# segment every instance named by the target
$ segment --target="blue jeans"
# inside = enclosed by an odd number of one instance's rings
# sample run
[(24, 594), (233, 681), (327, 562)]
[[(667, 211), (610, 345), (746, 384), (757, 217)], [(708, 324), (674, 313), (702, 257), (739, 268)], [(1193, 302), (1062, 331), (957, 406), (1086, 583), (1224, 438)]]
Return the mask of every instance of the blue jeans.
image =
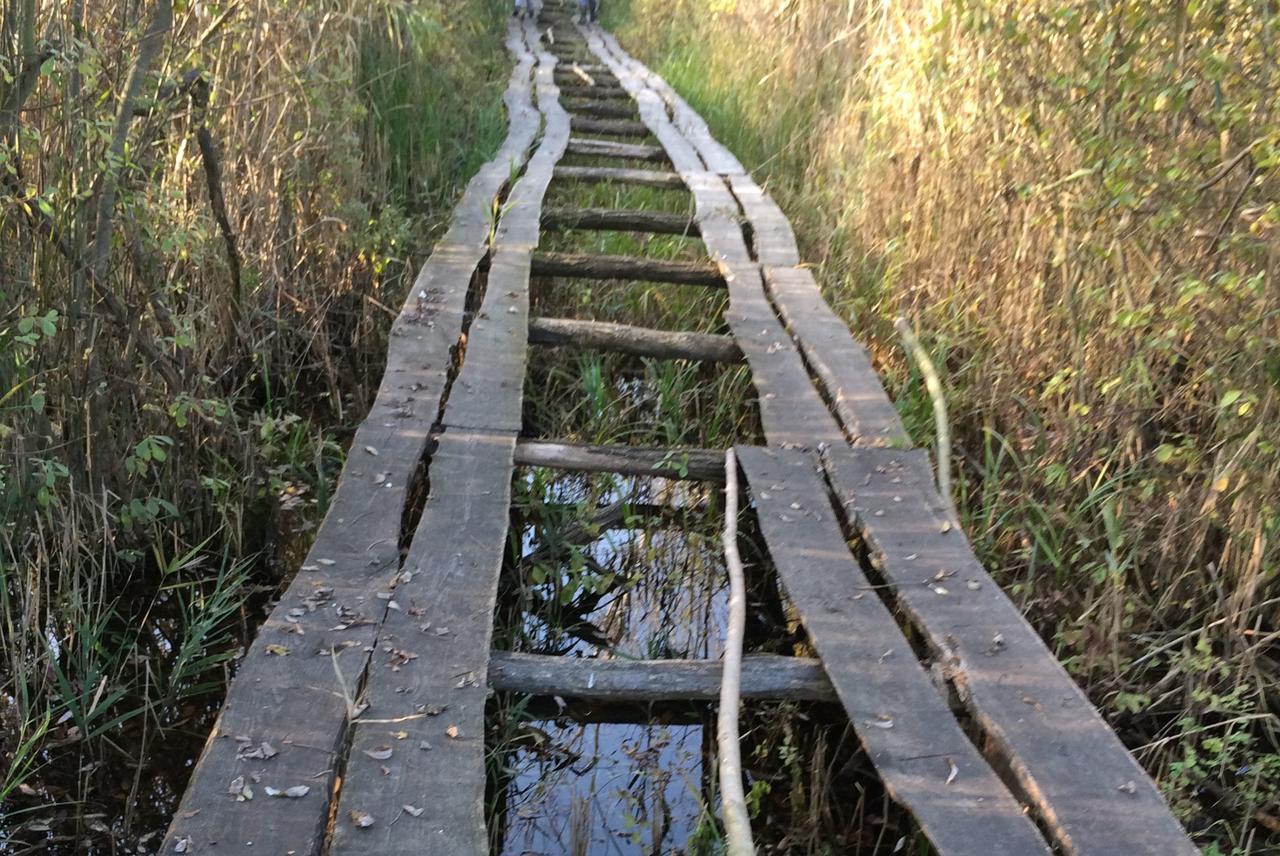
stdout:
[(579, 11), (584, 19), (590, 21), (597, 21), (599, 5), (599, 0), (578, 0)]

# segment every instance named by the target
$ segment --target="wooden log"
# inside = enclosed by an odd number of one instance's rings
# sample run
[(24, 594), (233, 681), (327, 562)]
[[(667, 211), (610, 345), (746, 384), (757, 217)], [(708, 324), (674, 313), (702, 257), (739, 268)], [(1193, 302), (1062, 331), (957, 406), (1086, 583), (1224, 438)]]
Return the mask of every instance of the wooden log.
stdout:
[[(494, 651), (490, 657), (489, 682), (494, 690), (536, 696), (551, 696), (607, 703), (646, 703), (666, 701), (715, 701), (718, 697), (723, 668), (721, 662), (712, 660), (605, 660), (535, 655)], [(748, 655), (743, 660), (742, 691), (743, 698), (834, 702), (835, 694), (819, 660), (772, 655)]]
[(584, 68), (582, 72), (592, 80), (590, 83), (567, 66), (555, 72), (555, 80), (558, 85), (581, 86), (592, 88), (618, 88), (617, 78), (606, 72), (587, 72)]
[(568, 103), (563, 106), (571, 113), (585, 115), (608, 119), (635, 119), (636, 113), (634, 106), (586, 101), (578, 103)]
[(679, 235), (698, 237), (701, 230), (689, 215), (658, 211), (595, 208), (577, 209), (558, 208), (545, 210), (542, 217), (543, 230), (558, 231), (569, 229), (582, 229), (608, 231), (624, 231)]
[(909, 810), (940, 856), (1029, 856), (1050, 851), (1016, 799), (967, 737), (894, 619), (853, 557), (812, 456), (798, 450), (738, 448), (738, 456), (756, 502), (761, 529), (781, 581), (821, 658), (859, 739), (893, 799)]
[(742, 354), (731, 337), (703, 333), (665, 331), (611, 323), (553, 318), (534, 318), (529, 320), (529, 342), (534, 345), (604, 351), (665, 360), (689, 360), (711, 362), (735, 363), (743, 361)]
[(569, 141), (568, 153), (575, 155), (614, 158), (647, 162), (669, 162), (669, 157), (664, 147), (640, 144), (630, 144), (596, 140), (575, 138)]
[(556, 179), (568, 181), (593, 182), (611, 182), (669, 189), (681, 189), (685, 187), (682, 177), (676, 172), (666, 170), (599, 167), (558, 166), (553, 173)]
[(605, 446), (529, 440), (522, 440), (516, 448), (515, 461), (517, 465), (585, 472), (603, 472), (646, 477), (692, 480), (714, 483), (724, 483), (723, 453), (715, 450), (680, 448), (649, 448), (625, 446)]
[(610, 119), (598, 119), (574, 117), (572, 121), (572, 128), (575, 133), (608, 135), (643, 138), (649, 136), (648, 128), (641, 122)]
[(713, 287), (724, 287), (724, 278), (714, 264), (662, 260), (628, 256), (590, 255), (544, 252), (537, 252), (533, 254), (532, 272), (534, 276), (669, 283)]
[(774, 304), (801, 349), (810, 368), (817, 376), (842, 423), (846, 435), (855, 445), (910, 447), (911, 443), (895, 407), (881, 383), (864, 348), (854, 339), (848, 328), (835, 314), (823, 298), (816, 282), (808, 270), (800, 268), (766, 268), (766, 285)]
[(978, 562), (948, 505), (935, 490), (926, 452), (844, 447), (825, 453), (825, 468), (840, 501), (886, 584), (894, 587), (898, 605), (931, 648), (992, 750), (1002, 757), (1062, 852), (1070, 854), (1132, 854), (1136, 856), (1192, 856), (1197, 852), (1156, 787), (1017, 608)]
[(585, 86), (579, 79), (576, 84), (572, 82), (559, 84), (559, 87), (563, 97), (575, 99), (604, 100), (619, 102), (631, 102), (632, 98), (625, 89), (618, 88)]

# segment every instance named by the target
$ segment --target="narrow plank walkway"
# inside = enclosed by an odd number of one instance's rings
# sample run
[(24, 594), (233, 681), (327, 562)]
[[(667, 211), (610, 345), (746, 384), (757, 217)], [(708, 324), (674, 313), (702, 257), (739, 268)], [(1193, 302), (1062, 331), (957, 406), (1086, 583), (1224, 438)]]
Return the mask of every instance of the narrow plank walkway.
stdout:
[[(777, 585), (797, 612), (816, 657), (748, 656), (743, 675), (744, 696), (840, 705), (885, 787), (939, 854), (1196, 854), (1152, 782), (975, 557), (930, 478), (928, 457), (912, 444), (864, 349), (822, 297), (783, 212), (679, 95), (599, 28), (572, 24), (570, 0), (548, 0), (538, 20), (511, 20), (505, 43), (515, 62), (505, 95), (510, 131), (498, 154), (472, 180), (393, 326), (384, 384), (353, 442), (336, 494), (310, 553), (246, 653), (169, 831), (166, 853), (482, 854), (492, 848), (486, 801), (486, 707), (492, 695), (605, 703), (708, 705), (717, 699), (722, 669), (716, 660), (589, 660), (494, 651), (494, 617), (510, 534), (513, 487), (522, 467), (724, 484), (723, 450), (589, 445), (527, 434), (524, 392), (532, 348), (569, 348), (692, 364), (743, 364), (749, 373), (766, 445), (736, 449)], [(728, 298), (722, 328), (663, 330), (572, 318), (531, 317), (531, 290), (548, 281), (567, 288), (637, 285)], [(543, 237), (584, 231), (676, 236), (701, 242), (706, 257), (679, 261), (546, 251)], [(694, 215), (615, 208), (543, 207), (552, 182), (686, 192)], [(599, 509), (594, 526), (620, 525), (625, 515), (620, 506)], [(675, 509), (656, 505), (630, 510), (658, 524)], [(426, 491), (425, 506), (417, 513), (410, 498)]]

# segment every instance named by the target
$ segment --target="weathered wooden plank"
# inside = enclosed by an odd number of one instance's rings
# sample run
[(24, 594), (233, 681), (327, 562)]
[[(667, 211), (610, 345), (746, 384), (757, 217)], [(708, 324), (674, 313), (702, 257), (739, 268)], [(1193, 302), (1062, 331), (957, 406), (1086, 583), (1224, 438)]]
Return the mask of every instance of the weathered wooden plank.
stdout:
[(581, 229), (611, 231), (628, 231), (696, 237), (700, 235), (700, 228), (689, 215), (649, 210), (592, 208), (578, 209), (559, 208), (543, 211), (542, 226), (544, 230), (554, 231), (572, 229)]
[(397, 586), (387, 592), (387, 616), (374, 653), (367, 688), (368, 709), (356, 720), (330, 848), (331, 854), (477, 854), (489, 852), (484, 820), (485, 756), (484, 714), (493, 616), (509, 521), (514, 433), (445, 432), (432, 462), (432, 489)]
[(724, 287), (724, 279), (719, 269), (711, 263), (675, 261), (629, 256), (596, 255), (538, 252), (533, 255), (532, 275), (609, 280), (625, 280), (719, 287)]
[(723, 265), (730, 294), (730, 306), (725, 312), (725, 319), (750, 368), (766, 437), (771, 445), (816, 447), (821, 444), (842, 445), (845, 441), (839, 427), (817, 392), (792, 341), (775, 316), (764, 295), (758, 269), (753, 265), (739, 267)]
[(989, 742), (1004, 759), (1064, 853), (1076, 854), (1197, 854), (1155, 786), (1014, 605), (986, 573), (932, 483), (925, 453), (866, 448), (826, 452), (826, 469), (855, 528), (865, 540), (885, 581), (895, 587), (897, 602), (922, 633)]
[(818, 377), (841, 422), (850, 441), (857, 445), (909, 447), (911, 443), (896, 409), (881, 383), (864, 348), (854, 339), (849, 329), (835, 314), (823, 298), (816, 282), (806, 268), (765, 268), (765, 281), (773, 302), (802, 351), (809, 366)]
[(564, 98), (616, 101), (614, 102), (631, 102), (631, 97), (624, 89), (611, 87), (588, 86), (579, 81), (577, 86), (571, 82), (559, 84)]
[[(494, 690), (537, 696), (555, 696), (601, 702), (715, 701), (719, 695), (724, 664), (713, 660), (603, 660), (534, 655), (494, 651), (490, 657), (489, 684)], [(743, 698), (781, 700), (835, 701), (835, 694), (820, 662), (816, 660), (773, 655), (748, 655), (743, 660), (741, 688)]]
[(516, 449), (516, 463), (522, 466), (540, 467), (587, 472), (605, 472), (646, 477), (656, 477), (724, 483), (723, 453), (713, 450), (677, 448), (649, 448), (629, 446), (608, 446), (525, 440)]
[(613, 323), (549, 318), (536, 318), (529, 321), (529, 342), (534, 345), (599, 350), (665, 360), (688, 360), (733, 363), (742, 362), (742, 354), (730, 336), (657, 330)]
[(798, 612), (861, 742), (893, 799), (908, 809), (941, 856), (973, 856), (1047, 854), (1049, 850), (1019, 804), (963, 732), (893, 618), (854, 559), (811, 455), (796, 451), (742, 447), (737, 452), (757, 506), (761, 530), (783, 586)]
[[(337, 758), (347, 726), (347, 707), (334, 666), (333, 652), (352, 687), (361, 681), (381, 610), (374, 594), (398, 571), (398, 544), (409, 484), (428, 444), (430, 428), (438, 414), (473, 272), (486, 251), (485, 215), (515, 162), (522, 163), (540, 124), (531, 105), (529, 75), (533, 62), (522, 27), (511, 25), (506, 45), (518, 59), (505, 98), (511, 118), (508, 136), (494, 161), (482, 168), (467, 186), (452, 224), (419, 275), (392, 330), (386, 370), (374, 406), (356, 434), (331, 505), (303, 565), (245, 655), (171, 825), (166, 850), (185, 840), (195, 853), (217, 845), (220, 852), (236, 852), (252, 840), (258, 852), (317, 853), (321, 847)], [(308, 787), (305, 798), (266, 799), (264, 788)], [(228, 790), (238, 780), (258, 796), (239, 802)]]
[(662, 147), (640, 144), (629, 144), (588, 139), (575, 139), (570, 140), (568, 154), (596, 157), (600, 157), (660, 163), (668, 161), (668, 155)]
[(542, 202), (556, 166), (569, 141), (569, 117), (558, 102), (558, 90), (550, 81), (554, 58), (543, 52), (537, 74), (538, 105), (546, 118), (542, 140), (526, 171), (511, 192), (496, 231), (496, 249), (491, 261), (484, 301), (469, 330), (465, 359), (451, 390), (442, 423), (452, 427), (518, 431), (522, 424), (522, 392), (527, 363), (527, 330), (529, 306), (529, 284), (532, 248), (538, 244)]
[[(728, 149), (714, 139), (705, 122), (667, 82), (630, 56), (621, 48), (612, 34), (603, 31), (593, 32), (588, 37), (588, 44), (602, 61), (616, 69), (609, 59), (624, 64), (635, 74), (641, 77), (646, 84), (661, 96), (671, 111), (674, 123), (684, 136), (696, 147), (708, 170), (721, 175), (742, 174), (746, 172), (741, 163)], [(598, 36), (601, 46), (610, 56), (602, 56), (591, 36)], [(615, 71), (621, 81), (623, 74)]]
[(572, 121), (572, 128), (575, 133), (584, 134), (594, 134), (630, 137), (644, 138), (649, 136), (648, 128), (640, 122), (615, 119), (599, 119), (580, 117), (574, 117)]
[(554, 174), (554, 178), (569, 181), (596, 182), (614, 182), (622, 184), (631, 184), (661, 188), (680, 189), (685, 187), (683, 179), (678, 173), (665, 170), (594, 167), (558, 166)]
[(727, 175), (730, 188), (741, 206), (752, 229), (754, 247), (757, 259), (763, 266), (796, 266), (801, 263), (794, 233), (788, 220), (773, 200), (745, 173)]

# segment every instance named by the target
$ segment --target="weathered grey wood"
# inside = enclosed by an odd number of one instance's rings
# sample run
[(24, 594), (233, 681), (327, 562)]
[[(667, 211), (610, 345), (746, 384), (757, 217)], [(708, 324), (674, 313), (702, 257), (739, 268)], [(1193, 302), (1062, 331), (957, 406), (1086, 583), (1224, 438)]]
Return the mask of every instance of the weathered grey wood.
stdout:
[(521, 441), (516, 450), (517, 465), (587, 472), (606, 472), (647, 477), (658, 477), (724, 483), (723, 453), (714, 450), (674, 448), (670, 449), (627, 446), (607, 446), (537, 441)]
[(575, 115), (579, 114), (611, 119), (634, 119), (636, 115), (635, 107), (617, 104), (586, 101), (585, 102), (569, 103), (564, 104), (566, 110)]
[(615, 70), (620, 82), (635, 98), (642, 120), (662, 145), (694, 197), (700, 234), (713, 260), (720, 266), (730, 293), (730, 305), (724, 317), (749, 364), (765, 434), (770, 444), (810, 446), (844, 442), (843, 433), (818, 393), (794, 343), (775, 316), (767, 300), (759, 267), (750, 256), (742, 230), (740, 206), (721, 176), (706, 169), (699, 151), (673, 124), (659, 96), (646, 85), (634, 68), (613, 58), (599, 34), (594, 32), (584, 33), (593, 52)]
[[(374, 653), (367, 686), (367, 710), (356, 720), (329, 851), (336, 856), (347, 854), (479, 854), (489, 852), (484, 820), (485, 758), (484, 715), (492, 622), (509, 521), (514, 433), (445, 432), (431, 464), (432, 488), (402, 574), (384, 602), (388, 613)], [(370, 816), (373, 824), (362, 827), (356, 820)]]
[[(713, 660), (601, 660), (524, 654), (494, 651), (490, 657), (489, 684), (494, 690), (537, 696), (555, 696), (601, 702), (715, 701), (719, 695), (724, 664)], [(781, 700), (834, 701), (835, 694), (820, 661), (773, 655), (748, 655), (743, 660), (741, 689), (743, 698)]]
[(909, 447), (911, 443), (895, 407), (881, 383), (864, 348), (854, 339), (849, 329), (835, 314), (823, 298), (816, 282), (806, 268), (766, 268), (766, 284), (774, 303), (812, 370), (818, 377), (841, 422), (850, 441), (857, 445)]
[(695, 146), (707, 169), (720, 175), (742, 174), (746, 172), (742, 165), (732, 153), (712, 136), (705, 122), (667, 82), (630, 56), (621, 48), (612, 34), (601, 31), (591, 33), (599, 38), (598, 44), (588, 37), (588, 44), (600, 59), (615, 70), (615, 74), (621, 79), (623, 75), (618, 69), (620, 64), (644, 81), (646, 85), (659, 94), (671, 112), (674, 123), (681, 133)]
[(656, 330), (612, 323), (550, 318), (536, 318), (529, 321), (529, 343), (535, 345), (606, 351), (665, 360), (688, 360), (733, 363), (742, 362), (742, 354), (730, 336)]
[(661, 147), (641, 144), (629, 144), (588, 139), (574, 139), (569, 142), (568, 154), (585, 156), (613, 158), (646, 162), (664, 163), (669, 161), (666, 150)]
[(604, 100), (619, 102), (631, 102), (631, 97), (624, 89), (611, 87), (588, 86), (577, 80), (577, 85), (572, 81), (559, 84), (563, 97), (575, 99)]
[(533, 275), (608, 280), (625, 280), (719, 287), (724, 287), (724, 279), (717, 267), (707, 263), (662, 260), (628, 256), (596, 255), (538, 252), (533, 255)]
[(599, 71), (588, 72), (582, 68), (583, 73), (588, 75), (593, 82), (589, 82), (585, 80), (570, 68), (570, 62), (557, 69), (555, 76), (556, 84), (561, 85), (593, 87), (617, 88), (618, 81), (611, 73)]
[(496, 232), (496, 248), (491, 261), (484, 301), (469, 330), (465, 359), (452, 388), (442, 423), (452, 427), (518, 431), (522, 425), (522, 394), (527, 362), (527, 329), (529, 305), (529, 281), (533, 246), (538, 244), (542, 202), (558, 161), (562, 158), (569, 139), (569, 116), (558, 103), (556, 90), (549, 77), (555, 59), (544, 52), (537, 74), (538, 104), (545, 118), (542, 140), (525, 173), (512, 190)]
[[(423, 268), (392, 329), (386, 370), (372, 409), (354, 437), (333, 501), (304, 563), (246, 653), (171, 824), (164, 850), (169, 853), (178, 841), (190, 840), (191, 852), (239, 852), (252, 840), (256, 852), (315, 854), (321, 848), (338, 755), (346, 731), (347, 711), (330, 652), (335, 651), (352, 687), (361, 682), (382, 609), (375, 595), (398, 571), (398, 544), (409, 484), (422, 457), (445, 390), (452, 351), (457, 345), (469, 283), (486, 249), (486, 215), (515, 162), (522, 164), (540, 124), (531, 103), (529, 75), (534, 61), (526, 42), (533, 28), (511, 24), (506, 44), (517, 59), (505, 97), (510, 119), (509, 133), (499, 152), (468, 184), (450, 227)], [(269, 799), (264, 788), (309, 787), (302, 799)], [(227, 792), (232, 782), (242, 779), (257, 797), (240, 803)]]
[(897, 601), (930, 646), (990, 745), (1002, 756), (1064, 853), (1074, 854), (1132, 854), (1172, 856), (1197, 853), (1152, 782), (1017, 609), (978, 562), (960, 528), (933, 487), (925, 453), (865, 448), (827, 451), (825, 468), (855, 528), (866, 542), (884, 581), (894, 587)]
[(612, 119), (598, 119), (574, 117), (572, 121), (572, 128), (575, 133), (584, 134), (595, 134), (644, 138), (649, 136), (648, 128), (641, 122)]
[(794, 233), (789, 222), (779, 207), (746, 173), (727, 175), (727, 180), (732, 191), (741, 206), (752, 229), (754, 249), (759, 262), (766, 266), (796, 266), (801, 263)]
[(1048, 854), (1048, 848), (1007, 788), (965, 735), (893, 618), (852, 556), (811, 455), (797, 451), (741, 447), (737, 453), (756, 503), (761, 529), (781, 581), (802, 620), (860, 740), (893, 799), (910, 811), (941, 856), (974, 856)]
[(668, 212), (631, 209), (606, 209), (602, 208), (568, 209), (561, 208), (543, 211), (542, 226), (544, 230), (553, 231), (571, 229), (644, 232), (648, 233), (681, 235), (695, 237), (700, 235), (700, 228), (689, 215)]
[(622, 184), (631, 184), (661, 188), (681, 189), (685, 187), (683, 179), (678, 173), (664, 170), (597, 167), (558, 166), (555, 171), (555, 178), (568, 181), (599, 182), (614, 182)]

